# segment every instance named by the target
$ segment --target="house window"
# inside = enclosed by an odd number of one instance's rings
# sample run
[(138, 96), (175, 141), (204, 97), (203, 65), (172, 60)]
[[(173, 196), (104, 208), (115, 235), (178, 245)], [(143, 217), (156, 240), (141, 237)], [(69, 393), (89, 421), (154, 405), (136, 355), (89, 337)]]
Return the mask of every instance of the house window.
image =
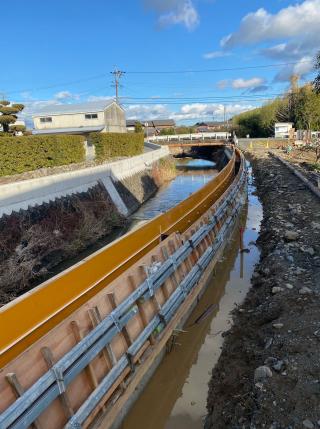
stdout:
[(95, 113), (93, 114), (85, 114), (85, 119), (97, 119), (98, 117), (99, 116)]
[(42, 117), (41, 119), (40, 117), (40, 122), (43, 123), (51, 123), (52, 121), (52, 117)]

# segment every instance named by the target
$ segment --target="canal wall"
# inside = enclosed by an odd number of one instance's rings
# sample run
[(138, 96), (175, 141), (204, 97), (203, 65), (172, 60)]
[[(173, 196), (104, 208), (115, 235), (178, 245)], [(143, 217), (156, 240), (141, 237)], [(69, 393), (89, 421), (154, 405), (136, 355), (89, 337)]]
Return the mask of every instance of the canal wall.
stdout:
[(65, 268), (65, 264), (101, 240), (101, 246), (106, 244), (124, 229), (128, 221), (128, 216), (156, 192), (159, 186), (156, 171), (160, 164), (166, 164), (162, 160), (168, 153), (167, 149), (151, 144), (149, 152), (136, 157), (85, 169), (0, 186), (0, 306), (5, 304)]
[(116, 189), (114, 183), (125, 179), (130, 176), (150, 168), (152, 164), (164, 157), (168, 156), (169, 152), (168, 147), (160, 147), (156, 145), (148, 144), (147, 148), (148, 152), (142, 154), (137, 156), (88, 168), (65, 172), (58, 174), (10, 183), (4, 184), (0, 186), (0, 217), (4, 215), (9, 215), (20, 210), (26, 210), (32, 207), (53, 201), (56, 199), (85, 192), (99, 183), (101, 183), (106, 189), (120, 213), (125, 216), (128, 215), (128, 211)]

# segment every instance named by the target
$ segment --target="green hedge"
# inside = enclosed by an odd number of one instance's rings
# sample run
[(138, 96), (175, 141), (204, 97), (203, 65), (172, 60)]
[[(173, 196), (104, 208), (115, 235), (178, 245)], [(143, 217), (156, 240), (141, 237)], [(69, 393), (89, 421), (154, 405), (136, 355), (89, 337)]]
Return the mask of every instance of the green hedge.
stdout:
[(143, 152), (144, 144), (144, 137), (143, 133), (91, 133), (90, 136), (91, 143), (95, 145), (96, 159), (100, 161), (108, 159), (115, 157), (130, 156), (138, 155)]
[(74, 135), (56, 135), (54, 136), (32, 136), (10, 137), (0, 137), (0, 176), (11, 175), (34, 170), (45, 167), (50, 167), (82, 162), (85, 160), (85, 152), (83, 144), (83, 137)]

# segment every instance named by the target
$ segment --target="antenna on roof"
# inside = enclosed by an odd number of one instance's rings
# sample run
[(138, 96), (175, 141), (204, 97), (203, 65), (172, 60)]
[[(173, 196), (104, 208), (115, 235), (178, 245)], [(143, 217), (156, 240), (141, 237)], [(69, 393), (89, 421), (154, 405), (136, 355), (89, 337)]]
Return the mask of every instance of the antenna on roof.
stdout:
[(114, 78), (114, 82), (113, 86), (115, 87), (116, 91), (116, 101), (118, 105), (119, 103), (118, 91), (120, 78), (125, 74), (125, 72), (120, 70), (115, 67), (114, 71), (109, 73), (113, 74)]

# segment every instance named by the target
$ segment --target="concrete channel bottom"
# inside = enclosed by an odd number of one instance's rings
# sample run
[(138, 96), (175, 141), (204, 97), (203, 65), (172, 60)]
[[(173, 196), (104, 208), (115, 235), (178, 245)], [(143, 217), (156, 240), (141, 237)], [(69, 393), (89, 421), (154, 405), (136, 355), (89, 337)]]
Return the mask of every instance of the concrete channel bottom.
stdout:
[[(237, 239), (239, 236), (238, 231), (241, 216), (240, 209), (243, 214), (243, 210), (247, 193), (247, 188), (244, 188), (241, 198), (241, 204), (239, 204), (236, 217), (232, 217), (232, 221), (228, 226), (225, 231), (221, 245), (210, 262), (205, 269), (193, 293), (192, 298), (184, 310), (182, 315), (177, 322), (175, 329), (178, 332), (184, 329), (186, 322), (195, 309), (201, 299), (205, 293), (207, 288), (212, 280), (212, 273), (216, 265), (223, 256), (223, 254), (231, 239), (236, 234)], [(137, 380), (129, 398), (119, 412), (116, 418), (110, 426), (110, 417), (108, 414), (97, 421), (90, 427), (93, 428), (123, 429), (128, 427), (123, 423), (126, 417), (139, 398), (143, 393), (146, 387), (161, 363), (166, 358), (168, 341), (160, 343), (158, 350), (154, 353), (158, 355), (149, 366), (148, 370)], [(131, 429), (136, 429), (140, 428), (147, 429), (155, 427), (149, 421), (144, 419), (148, 411), (140, 415), (141, 419), (136, 427), (130, 426)], [(163, 401), (158, 397), (157, 401)], [(165, 390), (162, 394), (166, 395)], [(155, 425), (160, 428), (163, 426)]]

